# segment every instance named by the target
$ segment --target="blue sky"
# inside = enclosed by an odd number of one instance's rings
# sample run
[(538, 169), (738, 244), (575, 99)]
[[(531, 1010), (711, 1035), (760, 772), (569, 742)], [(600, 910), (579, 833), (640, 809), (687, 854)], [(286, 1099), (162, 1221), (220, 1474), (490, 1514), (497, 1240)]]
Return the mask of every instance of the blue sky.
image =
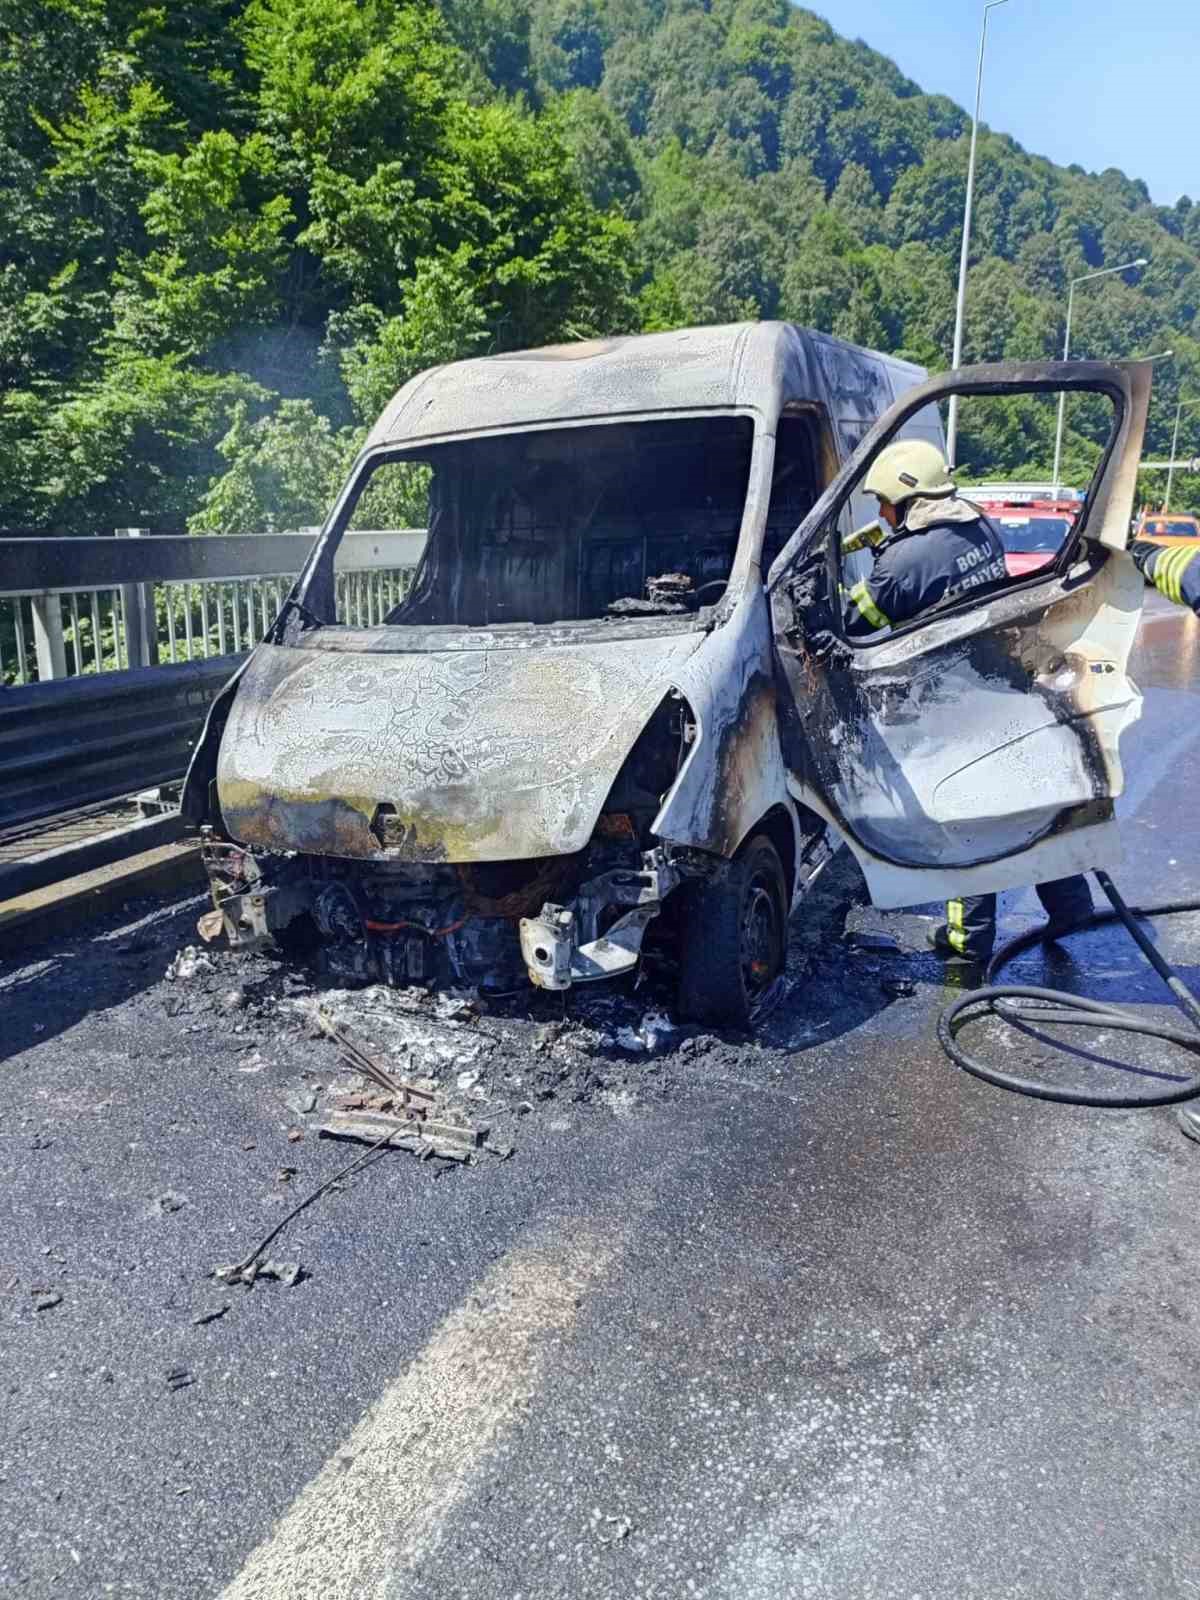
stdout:
[[(1012, 136), (1030, 152), (1096, 172), (1112, 166), (1145, 181), (1155, 201), (1170, 205), (1184, 192), (1200, 200), (1200, 3), (1196, 0), (1013, 0), (990, 12), (982, 107), (983, 122)], [(944, 92), (969, 111), (972, 107), (982, 6), (974, 0), (801, 0), (843, 35), (859, 39), (896, 61), (903, 72), (929, 92)]]

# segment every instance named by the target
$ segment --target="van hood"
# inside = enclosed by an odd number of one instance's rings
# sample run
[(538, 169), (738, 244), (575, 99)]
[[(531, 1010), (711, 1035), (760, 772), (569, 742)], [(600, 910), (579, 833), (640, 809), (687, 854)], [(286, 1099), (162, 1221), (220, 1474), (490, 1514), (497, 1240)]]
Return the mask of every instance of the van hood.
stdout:
[(652, 712), (671, 688), (674, 672), (706, 637), (701, 631), (593, 644), (420, 652), (364, 652), (261, 644), (244, 669), (223, 731), (217, 765), (217, 794), (230, 837), (253, 848), (400, 862), (488, 862), (573, 853), (587, 843), (618, 771)]

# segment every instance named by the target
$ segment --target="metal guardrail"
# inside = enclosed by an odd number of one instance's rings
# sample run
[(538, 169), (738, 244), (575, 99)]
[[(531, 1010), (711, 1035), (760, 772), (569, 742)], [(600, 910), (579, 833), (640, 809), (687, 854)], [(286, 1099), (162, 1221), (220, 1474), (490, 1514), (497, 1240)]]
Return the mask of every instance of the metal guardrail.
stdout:
[(5, 829), (88, 806), (181, 778), (212, 699), (240, 664), (236, 656), (119, 672), (0, 690), (0, 827)]
[[(312, 548), (311, 533), (241, 536), (149, 536), (128, 528), (113, 538), (0, 539), (0, 682), (19, 685), (239, 654), (262, 638)], [(425, 540), (423, 529), (351, 532), (342, 539), (336, 564), (339, 617), (359, 623), (375, 623), (403, 596)]]

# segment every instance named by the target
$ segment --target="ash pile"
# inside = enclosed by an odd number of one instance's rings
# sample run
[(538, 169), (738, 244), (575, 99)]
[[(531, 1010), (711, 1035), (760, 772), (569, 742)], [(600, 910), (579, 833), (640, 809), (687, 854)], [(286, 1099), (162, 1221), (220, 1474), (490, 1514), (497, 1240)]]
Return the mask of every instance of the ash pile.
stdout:
[[(166, 973), (166, 1010), (186, 1031), (222, 1037), (238, 1074), (277, 1088), (299, 1131), (366, 1139), (383, 1133), (387, 1117), (412, 1124), (413, 1148), (440, 1161), (474, 1159), (478, 1153), (507, 1154), (518, 1140), (523, 1120), (537, 1114), (591, 1104), (624, 1115), (640, 1101), (669, 1093), (676, 1056), (700, 1053), (719, 1042), (695, 1028), (678, 1028), (654, 996), (596, 991), (570, 997), (569, 1010), (561, 997), (537, 994), (504, 1000), (484, 999), (474, 992), (380, 986), (344, 987), (272, 953), (187, 946), (175, 956)], [(436, 1124), (435, 1137), (420, 1140), (422, 1123)]]

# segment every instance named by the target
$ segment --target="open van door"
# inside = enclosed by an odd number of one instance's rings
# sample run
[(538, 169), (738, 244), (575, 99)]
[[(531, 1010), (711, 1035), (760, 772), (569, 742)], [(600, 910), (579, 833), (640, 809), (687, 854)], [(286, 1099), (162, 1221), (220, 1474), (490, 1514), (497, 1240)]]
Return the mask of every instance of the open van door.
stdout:
[[(796, 799), (826, 817), (842, 834), (860, 862), (876, 906), (892, 907), (1025, 885), (1112, 863), (1119, 851), (1112, 804), (1123, 786), (1118, 736), (1140, 713), (1140, 695), (1125, 671), (1141, 612), (1144, 585), (1125, 552), (1150, 388), (1149, 364), (1044, 363), (964, 367), (909, 390), (873, 427), (776, 559), (768, 576), (775, 640), (780, 733), (790, 789)], [(840, 513), (880, 451), (918, 411), (951, 396), (1033, 397), (1045, 405), (1065, 390), (1077, 414), (1112, 413), (1080, 514), (1054, 559), (1038, 572), (972, 593), (864, 640), (848, 638), (843, 619)], [(1005, 415), (1020, 418), (1022, 400)]]

